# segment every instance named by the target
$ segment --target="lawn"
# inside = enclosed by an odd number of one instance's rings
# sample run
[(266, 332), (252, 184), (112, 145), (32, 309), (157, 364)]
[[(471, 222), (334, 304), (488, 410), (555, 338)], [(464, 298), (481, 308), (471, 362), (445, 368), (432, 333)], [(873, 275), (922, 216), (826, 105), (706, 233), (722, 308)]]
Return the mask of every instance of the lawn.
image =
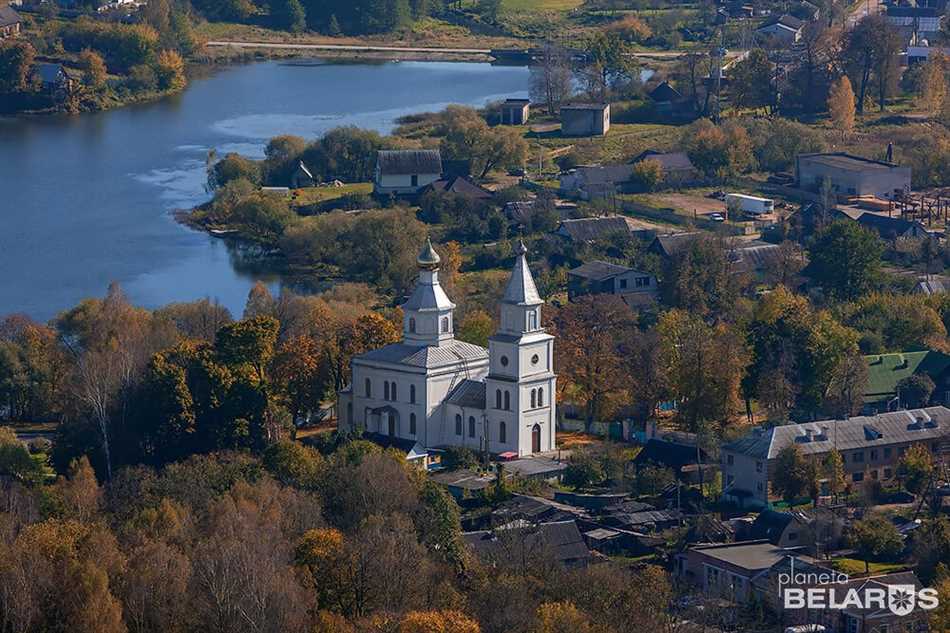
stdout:
[(503, 0), (502, 5), (503, 9), (515, 12), (537, 12), (568, 11), (577, 7), (583, 3), (582, 0)]
[(368, 195), (372, 193), (373, 187), (372, 183), (352, 183), (337, 187), (314, 187), (292, 190), (291, 206), (301, 207), (319, 204), (351, 194), (359, 194)]
[[(865, 573), (865, 563), (861, 560), (850, 558), (839, 558), (832, 560), (832, 564), (835, 569), (851, 576), (860, 575)], [(901, 563), (881, 563), (871, 562), (869, 567), (871, 574), (884, 574), (906, 569), (908, 565)]]

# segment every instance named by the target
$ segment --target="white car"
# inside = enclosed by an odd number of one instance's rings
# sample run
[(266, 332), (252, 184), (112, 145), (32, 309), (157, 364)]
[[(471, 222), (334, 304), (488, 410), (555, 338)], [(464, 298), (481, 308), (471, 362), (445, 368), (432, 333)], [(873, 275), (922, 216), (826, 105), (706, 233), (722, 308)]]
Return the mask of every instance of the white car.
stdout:
[(712, 213), (707, 215), (707, 219), (711, 221), (718, 222), (724, 222), (726, 218), (722, 213)]

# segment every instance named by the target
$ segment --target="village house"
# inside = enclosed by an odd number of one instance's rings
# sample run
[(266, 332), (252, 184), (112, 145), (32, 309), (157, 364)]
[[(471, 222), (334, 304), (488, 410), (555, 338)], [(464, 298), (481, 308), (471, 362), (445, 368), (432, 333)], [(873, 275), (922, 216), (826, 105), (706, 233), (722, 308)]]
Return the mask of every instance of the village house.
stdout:
[(793, 16), (785, 14), (771, 19), (767, 21), (761, 26), (756, 29), (756, 33), (764, 39), (771, 40), (786, 46), (792, 45), (800, 41), (805, 22)]
[(664, 227), (645, 221), (620, 215), (609, 215), (600, 217), (568, 219), (561, 222), (555, 234), (575, 242), (589, 242), (608, 238), (618, 233), (625, 233), (641, 239), (649, 239)]
[(605, 135), (610, 128), (610, 103), (576, 103), (563, 105), (560, 109), (561, 129), (562, 136), (586, 136)]
[(514, 266), (501, 299), (500, 329), (489, 339), (489, 349), (457, 340), (454, 336), (454, 305), (439, 284), (439, 257), (428, 241), (417, 259), (420, 268), (418, 283), (403, 306), (403, 340), (352, 358), (352, 383), (339, 393), (338, 416), (341, 428), (414, 442), (419, 452), (451, 446), (517, 457), (555, 450), (555, 375), (553, 371), (553, 336), (545, 332), (540, 315), (542, 302), (528, 266), (523, 243), (517, 248)]
[[(757, 540), (723, 544), (697, 545), (676, 556), (676, 574), (686, 582), (699, 588), (704, 595), (713, 598), (722, 598), (738, 604), (750, 604), (756, 597), (751, 581), (796, 551), (777, 546), (766, 540)], [(805, 560), (811, 562), (812, 558), (801, 556)]]
[(591, 165), (579, 166), (559, 174), (559, 190), (562, 195), (573, 195), (585, 200), (608, 198), (618, 193), (633, 191), (634, 186), (631, 181), (634, 169), (632, 164), (619, 164), (615, 165)]
[(591, 261), (573, 269), (568, 272), (568, 296), (571, 301), (580, 296), (603, 294), (618, 295), (639, 294), (648, 297), (652, 300), (657, 296), (657, 285), (656, 278), (652, 275), (623, 266), (601, 261)]
[(950, 355), (934, 350), (867, 355), (863, 357), (868, 367), (868, 381), (863, 398), (865, 411), (871, 413), (895, 410), (907, 405), (899, 400), (898, 384), (903, 380), (915, 375), (925, 375), (932, 379), (935, 385), (935, 389), (931, 397), (931, 404), (950, 404)]
[(915, 286), (912, 291), (912, 294), (920, 294), (928, 296), (950, 293), (950, 277), (944, 275), (928, 274), (919, 276)]
[(379, 195), (415, 195), (428, 185), (440, 179), (442, 174), (441, 156), (438, 150), (379, 150), (374, 177), (374, 194)]
[(688, 157), (685, 152), (662, 152), (650, 149), (643, 152), (637, 156), (630, 162), (634, 165), (644, 160), (654, 160), (660, 164), (662, 171), (662, 185), (668, 187), (688, 186), (696, 183), (700, 178), (700, 174)]
[(748, 540), (766, 540), (772, 544), (783, 548), (813, 546), (815, 541), (815, 534), (812, 526), (813, 520), (801, 512), (780, 512), (773, 510), (764, 510), (756, 517), (749, 530)]
[(653, 104), (656, 114), (662, 117), (668, 117), (681, 119), (694, 117), (694, 110), (693, 105), (690, 99), (686, 98), (674, 87), (668, 81), (663, 81), (651, 90), (647, 95)]
[(892, 5), (887, 7), (886, 18), (889, 24), (912, 34), (914, 43), (919, 43), (919, 39), (928, 39), (940, 33), (944, 15), (938, 8), (921, 6), (902, 6)]
[(37, 63), (34, 69), (34, 74), (39, 82), (43, 91), (52, 96), (57, 96), (63, 93), (67, 93), (72, 89), (73, 83), (72, 79), (62, 65), (57, 63)]
[(19, 14), (11, 7), (3, 4), (0, 8), (0, 40), (16, 36), (20, 33), (22, 20)]
[(800, 188), (819, 193), (827, 180), (832, 192), (841, 196), (875, 196), (888, 199), (899, 197), (911, 191), (911, 168), (888, 162), (868, 159), (842, 152), (802, 154), (796, 158), (796, 179)]
[[(859, 486), (876, 481), (889, 481), (894, 478), (898, 462), (905, 451), (914, 444), (921, 444), (933, 453), (935, 459), (946, 460), (950, 447), (950, 409), (939, 406), (922, 409), (900, 411), (840, 420), (825, 420), (800, 424), (789, 424), (766, 429), (758, 428), (738, 440), (722, 445), (720, 450), (723, 479), (723, 498), (746, 507), (764, 507), (773, 499), (771, 482), (775, 474), (779, 452), (789, 446), (797, 446), (804, 456), (821, 459), (834, 448), (841, 453), (848, 485)], [(823, 495), (830, 494), (826, 482), (821, 482)]]
[(530, 103), (529, 99), (514, 99), (508, 98), (501, 105), (501, 123), (504, 125), (523, 125), (527, 123), (529, 117)]
[(552, 561), (568, 568), (585, 568), (591, 563), (591, 553), (575, 521), (563, 521), (535, 524), (525, 521), (515, 521), (508, 525), (491, 530), (462, 533), (462, 540), (482, 562), (490, 567), (503, 568), (519, 561)]
[(299, 161), (297, 167), (291, 176), (290, 181), (290, 187), (296, 189), (309, 187), (313, 187), (316, 183), (316, 180), (303, 161)]

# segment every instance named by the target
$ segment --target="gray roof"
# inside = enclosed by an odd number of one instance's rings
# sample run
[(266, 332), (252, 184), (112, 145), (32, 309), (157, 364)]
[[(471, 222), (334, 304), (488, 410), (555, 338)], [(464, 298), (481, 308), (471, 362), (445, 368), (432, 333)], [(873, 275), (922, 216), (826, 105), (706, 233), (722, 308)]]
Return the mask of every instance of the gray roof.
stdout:
[[(851, 418), (847, 420), (826, 420), (801, 424), (789, 424), (750, 434), (735, 441), (723, 445), (721, 449), (761, 459), (774, 459), (782, 449), (793, 444), (798, 446), (804, 454), (822, 454), (834, 448), (841, 451), (947, 438), (950, 433), (950, 409), (939, 406), (920, 409), (899, 411)], [(811, 433), (812, 439), (806, 442), (807, 433)]]
[(614, 276), (633, 271), (630, 268), (623, 266), (597, 260), (588, 262), (568, 272), (569, 275), (597, 281), (605, 280)]
[(353, 359), (359, 361), (381, 362), (429, 369), (457, 364), (464, 361), (483, 360), (487, 359), (488, 353), (486, 349), (479, 346), (460, 341), (454, 340), (449, 343), (439, 346), (419, 346), (402, 343), (395, 343), (368, 352)]
[(517, 305), (539, 305), (543, 303), (540, 297), (526, 260), (523, 242), (519, 246), (514, 267), (505, 289), (502, 302)]
[(452, 471), (442, 471), (433, 473), (429, 476), (435, 482), (445, 486), (457, 488), (465, 490), (476, 491), (488, 488), (496, 478), (494, 474), (483, 474), (464, 469)]
[(629, 218), (625, 216), (614, 215), (602, 217), (563, 220), (557, 232), (575, 241), (590, 241), (603, 238), (612, 234), (625, 232), (630, 233), (637, 231), (653, 231), (660, 230), (659, 226)]
[(926, 232), (926, 227), (921, 222), (914, 220), (912, 221), (896, 217), (889, 217), (868, 212), (864, 212), (857, 218), (857, 222), (866, 228), (871, 228), (878, 232), (882, 238), (889, 239), (895, 238), (901, 236), (915, 227), (922, 231)]
[(22, 20), (19, 14), (11, 7), (7, 5), (0, 6), (0, 27), (6, 27), (14, 25), (21, 22)]
[(771, 567), (785, 558), (792, 550), (777, 547), (767, 542), (745, 542), (707, 547), (697, 547), (693, 550), (699, 550), (706, 556), (751, 572), (761, 571)]
[(560, 109), (562, 112), (566, 110), (604, 110), (609, 107), (609, 103), (571, 103), (562, 105)]
[(805, 22), (791, 15), (783, 15), (769, 20), (761, 26), (759, 28), (761, 29), (778, 24), (794, 30), (800, 30), (805, 24)]
[(651, 250), (659, 250), (661, 255), (671, 256), (690, 247), (694, 242), (703, 235), (699, 232), (688, 232), (683, 233), (664, 235), (658, 235), (651, 246)]
[(584, 186), (621, 183), (629, 181), (632, 177), (634, 168), (629, 164), (615, 164), (611, 165), (589, 165), (576, 167), (573, 171), (583, 178), (583, 182)]
[(950, 289), (950, 278), (938, 275), (930, 275), (920, 280), (916, 287), (916, 292), (921, 294), (930, 295), (947, 293)]
[[(590, 559), (590, 552), (574, 520), (570, 520), (525, 527), (512, 527), (504, 530), (463, 533), (462, 537), (466, 544), (474, 550), (478, 556), (500, 564), (513, 563), (512, 556), (519, 553), (511, 550), (522, 547), (552, 556), (554, 560), (566, 564), (584, 564)], [(505, 539), (506, 534), (516, 530), (523, 533), (523, 539), (521, 533), (510, 540)]]
[(685, 152), (672, 152), (666, 153), (655, 150), (646, 150), (632, 160), (633, 164), (649, 159), (659, 162), (664, 172), (689, 171), (696, 169)]
[(486, 409), (486, 386), (483, 381), (470, 379), (463, 379), (448, 395), (445, 401), (451, 404), (467, 408)]
[(528, 477), (535, 475), (553, 475), (567, 468), (567, 463), (556, 461), (552, 459), (543, 457), (534, 456), (518, 459), (504, 463), (504, 471)]
[(659, 84), (649, 93), (649, 97), (654, 101), (659, 102), (669, 102), (678, 100), (682, 98), (682, 94), (678, 91), (667, 81), (664, 81)]
[(65, 75), (65, 72), (62, 65), (57, 63), (40, 63), (36, 65), (36, 72), (40, 79), (45, 84), (55, 84), (60, 82)]
[(886, 12), (888, 17), (937, 17), (941, 15), (939, 9), (935, 7), (918, 7), (888, 6)]
[(802, 154), (797, 157), (800, 162), (814, 163), (843, 170), (860, 172), (873, 171), (884, 172), (901, 167), (896, 164), (862, 157), (842, 152), (835, 152), (831, 153), (818, 153)]
[[(415, 286), (412, 293), (405, 303), (401, 306), (404, 311), (442, 311), (451, 309), (455, 306), (448, 297), (437, 280), (433, 283), (426, 283), (420, 279)], [(423, 252), (418, 258), (421, 263), (424, 257), (433, 257)], [(438, 262), (438, 255), (430, 261)]]
[(378, 166), (382, 174), (389, 175), (436, 174), (441, 174), (442, 170), (441, 158), (438, 150), (379, 150), (378, 155)]

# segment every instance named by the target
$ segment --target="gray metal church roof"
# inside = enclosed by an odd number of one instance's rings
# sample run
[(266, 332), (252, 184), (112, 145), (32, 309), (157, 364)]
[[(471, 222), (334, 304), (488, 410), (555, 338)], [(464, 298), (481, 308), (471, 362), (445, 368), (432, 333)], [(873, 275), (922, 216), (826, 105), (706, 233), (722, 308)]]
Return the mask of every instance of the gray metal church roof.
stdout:
[(517, 305), (539, 305), (543, 303), (532, 276), (525, 257), (527, 249), (521, 241), (516, 249), (516, 261), (503, 295), (502, 302)]
[(479, 346), (460, 341), (454, 340), (442, 346), (424, 346), (408, 345), (404, 343), (394, 343), (361, 355), (353, 360), (362, 361), (382, 362), (429, 369), (471, 361), (487, 359), (488, 353), (486, 349)]

